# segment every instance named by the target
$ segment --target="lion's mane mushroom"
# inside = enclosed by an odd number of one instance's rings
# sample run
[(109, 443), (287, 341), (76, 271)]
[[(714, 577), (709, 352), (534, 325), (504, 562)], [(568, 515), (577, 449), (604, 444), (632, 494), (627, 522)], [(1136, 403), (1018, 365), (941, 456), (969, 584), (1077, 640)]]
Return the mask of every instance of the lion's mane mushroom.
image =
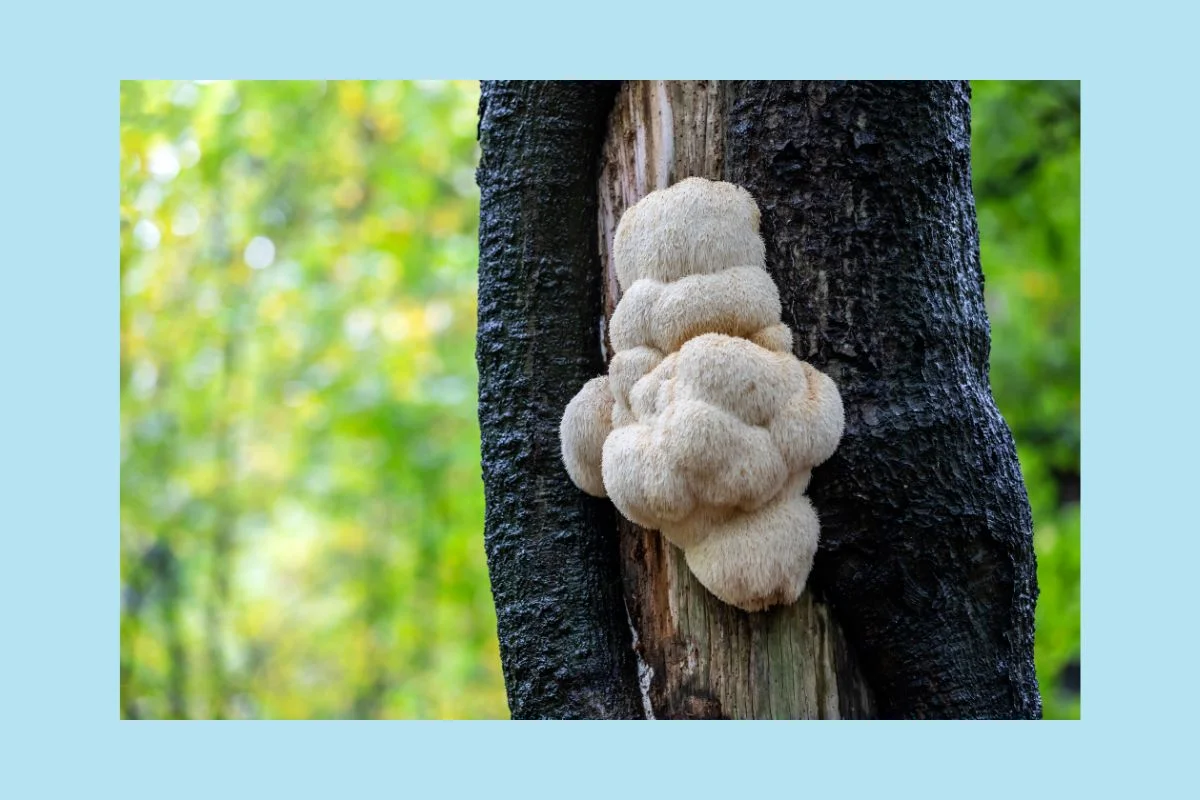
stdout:
[(845, 424), (840, 396), (832, 380), (791, 353), (792, 333), (782, 322), (779, 294), (765, 267), (757, 206), (747, 191), (732, 184), (689, 178), (667, 189), (653, 192), (625, 212), (616, 231), (613, 256), (622, 295), (609, 326), (614, 354), (607, 375), (590, 380), (567, 406), (560, 429), (563, 459), (572, 480), (588, 494), (610, 497), (622, 514), (641, 526), (658, 530), (683, 551), (690, 569), (707, 589), (723, 601), (749, 611), (795, 602), (803, 590), (817, 547), (819, 523), (805, 492), (813, 468), (834, 453)]

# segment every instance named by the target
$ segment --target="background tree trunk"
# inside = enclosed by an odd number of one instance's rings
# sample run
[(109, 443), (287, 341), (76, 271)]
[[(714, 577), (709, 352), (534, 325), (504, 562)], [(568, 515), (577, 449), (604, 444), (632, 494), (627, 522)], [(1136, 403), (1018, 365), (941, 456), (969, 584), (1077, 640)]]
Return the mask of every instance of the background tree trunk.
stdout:
[[(987, 372), (988, 335), (970, 181), (969, 91), (965, 83), (653, 83), (625, 87), (613, 116), (598, 193), (596, 168), (613, 89), (595, 84), (484, 83), (481, 104), (480, 413), (488, 513), (485, 532), (511, 710), (514, 716), (739, 716), (1036, 717), (1041, 713), (1032, 656), (1035, 577), (1030, 515), (1012, 439), (991, 398)], [(595, 241), (598, 213), (603, 249), (625, 204), (693, 173), (746, 185), (762, 208), (768, 267), (780, 288), (785, 320), (796, 333), (796, 354), (836, 379), (846, 404), (847, 430), (837, 454), (814, 473), (810, 494), (822, 518), (822, 539), (808, 593), (793, 607), (750, 616), (708, 598), (662, 539), (623, 522), (620, 559), (612, 507), (575, 491), (558, 460), (557, 424), (567, 401), (585, 380), (601, 372), (599, 320), (617, 300), (610, 281), (602, 304)]]

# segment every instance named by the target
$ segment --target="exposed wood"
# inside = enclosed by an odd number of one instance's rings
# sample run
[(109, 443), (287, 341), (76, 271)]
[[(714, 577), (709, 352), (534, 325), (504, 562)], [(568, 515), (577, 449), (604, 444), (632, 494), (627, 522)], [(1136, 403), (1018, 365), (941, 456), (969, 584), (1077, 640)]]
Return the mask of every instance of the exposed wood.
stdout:
[[(828, 608), (807, 591), (796, 604), (759, 613), (745, 613), (716, 599), (690, 574), (682, 553), (657, 533), (644, 530), (623, 518), (619, 520), (626, 601), (636, 634), (644, 701), (657, 718), (736, 718), (740, 719), (865, 717), (871, 715), (870, 693)], [(609, 254), (615, 227), (625, 209), (653, 190), (666, 187), (688, 176), (724, 179), (726, 124), (725, 86), (718, 82), (645, 81), (624, 83), (609, 121), (599, 178), (600, 250), (605, 273), (605, 314), (610, 317), (621, 295)]]

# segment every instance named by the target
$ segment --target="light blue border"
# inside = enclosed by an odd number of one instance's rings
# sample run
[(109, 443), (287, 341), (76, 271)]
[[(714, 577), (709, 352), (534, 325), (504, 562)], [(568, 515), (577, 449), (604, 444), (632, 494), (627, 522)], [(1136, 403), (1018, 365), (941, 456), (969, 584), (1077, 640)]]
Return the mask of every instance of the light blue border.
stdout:
[[(913, 791), (959, 796), (1092, 792), (1174, 786), (1192, 748), (1196, 525), (1183, 505), (1196, 494), (1193, 324), (1198, 302), (1194, 238), (1197, 167), (1193, 67), (1195, 24), (1148, 1), (1103, 18), (1092, 4), (1011, 3), (821, 3), (818, 8), (685, 5), (683, 12), (661, 11), (644, 2), (559, 3), (523, 14), (502, 3), (368, 4), (143, 3), (81, 10), (19, 2), (2, 11), (5, 88), (0, 126), (3, 291), (2, 490), (7, 505), (0, 558), (0, 698), (0, 795), (15, 797), (124, 795), (215, 796), (474, 795), (610, 796), (808, 796)], [(118, 723), (118, 381), (117, 184), (118, 79), (156, 77), (479, 77), (943, 77), (1083, 79), (1084, 722), (1060, 724), (730, 723), (726, 724), (318, 723)]]

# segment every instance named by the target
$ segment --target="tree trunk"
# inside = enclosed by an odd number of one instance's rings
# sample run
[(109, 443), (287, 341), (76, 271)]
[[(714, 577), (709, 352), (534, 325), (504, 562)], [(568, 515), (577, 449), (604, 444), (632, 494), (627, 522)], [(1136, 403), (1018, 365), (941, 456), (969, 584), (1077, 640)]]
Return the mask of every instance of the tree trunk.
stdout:
[[(1010, 434), (992, 402), (987, 374), (988, 336), (970, 182), (969, 91), (963, 83), (649, 83), (624, 87), (606, 126), (613, 91), (595, 84), (484, 84), (481, 105), (480, 411), (488, 508), (486, 539), (513, 716), (828, 717), (1035, 717), (1041, 714), (1032, 657), (1033, 606), (1036, 590), (1029, 510)], [(621, 519), (620, 558), (612, 508), (575, 490), (557, 459), (557, 426), (563, 407), (584, 380), (602, 372), (598, 323), (619, 297), (610, 274), (601, 300), (595, 217), (603, 254), (622, 209), (646, 193), (691, 175), (724, 178), (749, 188), (761, 207), (768, 268), (780, 288), (785, 322), (795, 330), (796, 354), (836, 379), (846, 407), (846, 434), (834, 458), (814, 471), (809, 493), (822, 519), (822, 541), (807, 593), (792, 607), (750, 615), (719, 603), (698, 586), (671, 545)], [(608, 133), (597, 190), (600, 135)]]

